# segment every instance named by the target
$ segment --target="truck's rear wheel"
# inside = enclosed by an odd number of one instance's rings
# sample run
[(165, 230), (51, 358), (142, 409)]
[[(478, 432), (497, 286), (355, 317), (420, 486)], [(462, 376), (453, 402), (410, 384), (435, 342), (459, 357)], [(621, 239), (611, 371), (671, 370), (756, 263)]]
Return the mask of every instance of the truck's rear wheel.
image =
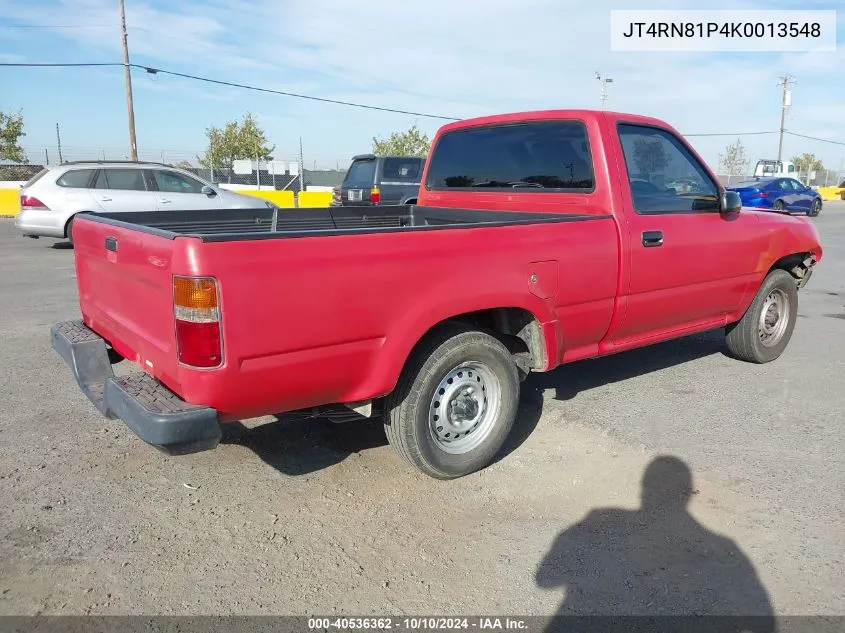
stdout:
[(786, 347), (793, 332), (797, 314), (798, 295), (796, 281), (788, 272), (778, 269), (769, 273), (747, 311), (739, 321), (726, 327), (726, 341), (729, 351), (739, 359), (756, 363), (766, 363), (777, 359)]
[(425, 474), (438, 479), (450, 479), (463, 476), (487, 466), (497, 454), (511, 429), (517, 412), (519, 392), (519, 379), (516, 366), (508, 349), (493, 336), (458, 325), (437, 328), (418, 348), (403, 371), (396, 389), (387, 399), (385, 409), (385, 431), (390, 444), (402, 458)]

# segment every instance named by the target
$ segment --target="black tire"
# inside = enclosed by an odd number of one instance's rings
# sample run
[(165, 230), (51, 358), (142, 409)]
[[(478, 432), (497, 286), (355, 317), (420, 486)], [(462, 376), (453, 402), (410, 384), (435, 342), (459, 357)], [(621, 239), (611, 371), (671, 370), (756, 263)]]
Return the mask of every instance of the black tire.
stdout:
[(774, 209), (780, 211), (784, 209), (784, 204), (782, 200), (776, 200), (773, 206)]
[(808, 214), (811, 217), (817, 217), (820, 212), (822, 207), (822, 203), (820, 199), (816, 198), (813, 202), (811, 208)]
[(74, 245), (72, 231), (74, 219), (73, 215), (68, 221), (65, 228), (66, 238), (72, 247)]
[[(778, 269), (770, 272), (764, 280), (749, 308), (740, 320), (726, 327), (726, 343), (731, 354), (738, 359), (759, 364), (771, 362), (779, 357), (788, 344), (793, 332), (797, 316), (798, 294), (795, 278), (786, 271)], [(763, 343), (772, 315), (768, 300), (773, 294), (786, 298), (787, 305), (776, 310), (780, 316), (785, 316), (787, 320), (781, 327), (779, 319), (772, 328), (779, 332), (779, 337), (769, 337), (769, 344)], [(766, 323), (766, 330), (761, 330), (761, 321), (765, 309), (770, 316)]]
[[(386, 434), (390, 444), (400, 457), (424, 474), (437, 479), (455, 479), (488, 466), (501, 448), (513, 425), (517, 412), (520, 382), (516, 366), (508, 349), (495, 337), (459, 324), (448, 324), (439, 327), (424, 339), (409, 359), (393, 392), (386, 398), (384, 416)], [(499, 404), (486, 415), (487, 397), (480, 406), (479, 421), (486, 420), (482, 426), (476, 425), (463, 434), (465, 443), (472, 432), (480, 433), (472, 438), (478, 445), (460, 454), (451, 453), (443, 448), (444, 439), (435, 439), (434, 411), (440, 411), (450, 421), (453, 401), (442, 403), (443, 409), (432, 409), (435, 393), (441, 392), (441, 382), (463, 367), (465, 363), (476, 363), (495, 378), (495, 388), (499, 389)], [(473, 380), (481, 380), (477, 371)], [(457, 393), (455, 399), (465, 397)], [(466, 375), (473, 376), (470, 368)]]

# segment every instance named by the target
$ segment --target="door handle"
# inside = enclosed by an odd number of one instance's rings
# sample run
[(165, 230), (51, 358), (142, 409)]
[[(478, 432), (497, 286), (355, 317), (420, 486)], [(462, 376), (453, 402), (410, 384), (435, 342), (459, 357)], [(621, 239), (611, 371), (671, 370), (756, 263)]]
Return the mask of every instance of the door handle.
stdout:
[(663, 245), (663, 235), (661, 231), (644, 231), (642, 234), (642, 245), (645, 247), (657, 247)]
[(112, 197), (102, 196), (100, 199), (105, 202), (106, 201), (112, 201)]
[(168, 199), (162, 198), (158, 200), (160, 201), (158, 202), (165, 204), (170, 204), (172, 200)]

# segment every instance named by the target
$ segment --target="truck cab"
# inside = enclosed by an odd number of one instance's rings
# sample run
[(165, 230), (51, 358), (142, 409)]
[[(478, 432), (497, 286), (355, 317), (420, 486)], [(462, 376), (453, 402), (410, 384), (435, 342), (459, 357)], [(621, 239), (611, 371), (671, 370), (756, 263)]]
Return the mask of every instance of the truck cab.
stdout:
[(756, 165), (754, 175), (756, 177), (772, 177), (785, 176), (794, 177), (797, 171), (795, 164), (790, 161), (782, 161), (770, 159), (760, 159)]

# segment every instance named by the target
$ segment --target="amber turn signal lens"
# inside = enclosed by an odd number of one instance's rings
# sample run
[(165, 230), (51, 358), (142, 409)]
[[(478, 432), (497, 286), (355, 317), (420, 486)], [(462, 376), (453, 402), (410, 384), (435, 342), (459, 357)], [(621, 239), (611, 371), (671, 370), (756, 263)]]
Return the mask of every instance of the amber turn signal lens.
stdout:
[(174, 277), (173, 282), (174, 302), (175, 306), (187, 308), (202, 309), (214, 308), (218, 307), (217, 285), (214, 279), (206, 278)]

